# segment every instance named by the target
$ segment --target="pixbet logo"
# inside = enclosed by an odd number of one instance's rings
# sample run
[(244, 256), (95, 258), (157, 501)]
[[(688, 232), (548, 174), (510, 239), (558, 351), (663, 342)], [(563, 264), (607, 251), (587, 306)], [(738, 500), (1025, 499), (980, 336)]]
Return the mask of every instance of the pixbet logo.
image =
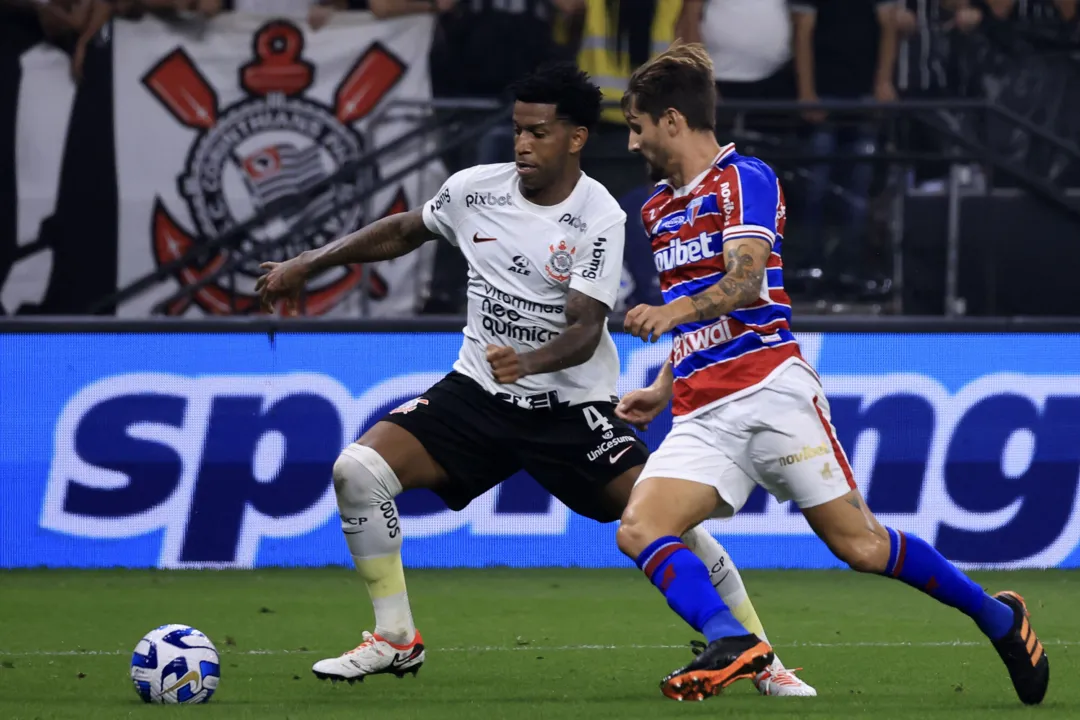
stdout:
[(584, 234), (587, 230), (587, 223), (582, 220), (579, 216), (573, 216), (569, 213), (565, 213), (559, 218), (559, 223), (565, 223), (578, 230)]
[(511, 193), (497, 196), (490, 192), (485, 193), (471, 193), (466, 196), (466, 207), (470, 208), (474, 206), (489, 207), (498, 207), (513, 206)]

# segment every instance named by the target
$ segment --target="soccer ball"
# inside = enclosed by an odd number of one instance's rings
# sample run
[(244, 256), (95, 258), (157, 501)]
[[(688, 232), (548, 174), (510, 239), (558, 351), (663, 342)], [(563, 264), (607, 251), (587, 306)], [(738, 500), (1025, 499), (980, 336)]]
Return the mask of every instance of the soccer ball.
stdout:
[(207, 702), (217, 688), (220, 676), (219, 656), (214, 645), (205, 634), (187, 625), (171, 624), (156, 628), (141, 639), (134, 650), (131, 663), (131, 677), (136, 691), (146, 703), (175, 704), (193, 704)]

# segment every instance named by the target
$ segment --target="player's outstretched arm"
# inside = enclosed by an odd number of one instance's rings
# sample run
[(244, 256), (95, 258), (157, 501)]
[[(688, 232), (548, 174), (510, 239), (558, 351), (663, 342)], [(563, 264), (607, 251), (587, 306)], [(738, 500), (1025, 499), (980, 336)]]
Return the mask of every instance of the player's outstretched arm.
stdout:
[(281, 263), (271, 262), (263, 263), (260, 267), (268, 272), (255, 282), (263, 307), (270, 312), (276, 301), (283, 299), (293, 303), (307, 279), (333, 267), (392, 259), (407, 254), (435, 236), (424, 224), (421, 208), (407, 212), (388, 216), (315, 250), (308, 250), (293, 258)]
[(393, 259), (407, 254), (426, 242), (436, 237), (424, 224), (421, 207), (411, 211), (388, 216), (322, 247), (302, 253), (300, 257), (306, 259), (310, 273), (315, 274), (336, 266)]
[(565, 312), (568, 327), (560, 335), (535, 350), (520, 354), (508, 347), (488, 346), (487, 358), (497, 382), (506, 384), (515, 382), (525, 376), (559, 371), (585, 363), (592, 357), (600, 341), (609, 311), (608, 305), (572, 288), (568, 294)]

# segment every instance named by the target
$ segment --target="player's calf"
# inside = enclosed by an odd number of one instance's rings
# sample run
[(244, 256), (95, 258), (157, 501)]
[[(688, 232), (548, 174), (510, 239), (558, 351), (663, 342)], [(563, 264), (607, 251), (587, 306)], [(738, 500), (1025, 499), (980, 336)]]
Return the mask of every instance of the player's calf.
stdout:
[(354, 443), (342, 451), (333, 468), (333, 477), (343, 532), (358, 573), (365, 582), (374, 607), (376, 619), (376, 634), (393, 643), (407, 643), (413, 640), (415, 629), (408, 600), (400, 551), (402, 543), (400, 520), (394, 498), (403, 490), (395, 472), (375, 449)]
[(922, 539), (879, 524), (866, 507), (857, 490), (844, 496), (818, 506), (803, 509), (804, 515), (811, 526), (841, 560), (857, 571), (879, 574), (896, 579), (968, 615), (991, 640), (1000, 640), (1013, 628), (1014, 612), (1008, 605), (992, 597)]
[(630, 557), (664, 595), (670, 607), (697, 631), (721, 637), (728, 635), (744, 635), (748, 632), (733, 616), (712, 585), (708, 569), (678, 536), (707, 517), (718, 499), (712, 487), (686, 481), (666, 478), (649, 478), (634, 488), (617, 534), (618, 547)]

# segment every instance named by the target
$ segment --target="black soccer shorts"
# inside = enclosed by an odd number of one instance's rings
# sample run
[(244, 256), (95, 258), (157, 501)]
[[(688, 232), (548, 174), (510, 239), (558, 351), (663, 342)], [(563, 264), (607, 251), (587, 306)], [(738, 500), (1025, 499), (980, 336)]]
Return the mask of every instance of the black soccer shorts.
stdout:
[(434, 490), (452, 510), (461, 510), (477, 497), (522, 469), (575, 513), (604, 523), (619, 519), (603, 502), (603, 487), (626, 471), (645, 463), (649, 451), (630, 426), (615, 416), (613, 402), (594, 402), (541, 409), (526, 409), (494, 397), (466, 375), (453, 371), (416, 399), (381, 419), (399, 425), (417, 438), (434, 460), (448, 472), (448, 482)]

